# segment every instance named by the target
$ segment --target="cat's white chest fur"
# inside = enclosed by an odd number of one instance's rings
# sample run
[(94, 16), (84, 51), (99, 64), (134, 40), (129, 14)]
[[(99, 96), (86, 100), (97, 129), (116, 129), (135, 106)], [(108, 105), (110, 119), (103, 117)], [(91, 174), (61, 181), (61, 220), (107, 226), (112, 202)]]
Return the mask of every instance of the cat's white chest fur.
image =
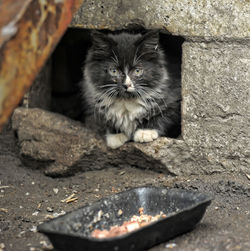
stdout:
[(106, 116), (107, 120), (112, 120), (117, 130), (119, 130), (125, 134), (129, 137), (131, 137), (133, 132), (136, 130), (137, 124), (137, 119), (141, 118), (144, 113), (145, 115), (145, 109), (142, 105), (142, 101), (138, 99), (125, 100), (123, 99), (115, 99), (112, 104), (107, 111)]

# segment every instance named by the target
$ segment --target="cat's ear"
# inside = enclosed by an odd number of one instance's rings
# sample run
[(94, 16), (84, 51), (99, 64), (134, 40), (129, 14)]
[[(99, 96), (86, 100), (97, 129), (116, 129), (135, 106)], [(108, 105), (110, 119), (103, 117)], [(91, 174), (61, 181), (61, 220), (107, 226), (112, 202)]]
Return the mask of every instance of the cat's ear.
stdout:
[(154, 50), (156, 51), (158, 50), (159, 38), (159, 31), (157, 30), (153, 30), (146, 33), (140, 38), (136, 41), (135, 45), (144, 49), (146, 49), (154, 51)]
[(101, 32), (94, 30), (91, 33), (92, 40), (92, 44), (95, 49), (95, 50), (106, 51), (113, 45), (114, 45), (114, 41), (109, 37), (105, 34)]

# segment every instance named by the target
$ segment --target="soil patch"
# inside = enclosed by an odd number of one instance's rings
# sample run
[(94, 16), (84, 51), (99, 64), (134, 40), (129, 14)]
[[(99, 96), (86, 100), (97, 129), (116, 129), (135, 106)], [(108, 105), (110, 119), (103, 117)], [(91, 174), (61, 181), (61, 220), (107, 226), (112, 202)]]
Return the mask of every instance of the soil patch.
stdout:
[[(124, 163), (124, 166), (117, 168), (108, 167), (102, 170), (79, 173), (73, 176), (65, 178), (53, 178), (45, 176), (40, 170), (31, 169), (24, 166), (19, 159), (17, 145), (12, 132), (6, 131), (0, 135), (0, 198), (1, 202), (0, 211), (0, 250), (12, 250), (16, 251), (33, 250), (53, 250), (47, 238), (41, 234), (36, 232), (36, 225), (62, 213), (67, 212), (108, 195), (134, 187), (145, 185), (163, 186), (195, 190), (212, 194), (214, 199), (201, 222), (193, 231), (150, 249), (151, 251), (176, 250), (250, 250), (250, 224), (249, 220), (250, 214), (250, 181), (246, 175), (234, 173), (228, 174), (200, 175), (185, 177), (181, 176), (173, 177), (155, 172), (153, 165), (151, 170), (143, 170), (132, 167)], [(71, 195), (74, 199), (68, 204), (64, 199)]]

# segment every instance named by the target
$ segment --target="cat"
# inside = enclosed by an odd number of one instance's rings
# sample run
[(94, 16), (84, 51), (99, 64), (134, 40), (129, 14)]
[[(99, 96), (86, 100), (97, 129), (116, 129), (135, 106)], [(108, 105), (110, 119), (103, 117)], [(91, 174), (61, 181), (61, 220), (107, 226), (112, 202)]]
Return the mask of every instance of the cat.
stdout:
[(148, 31), (144, 33), (133, 34), (128, 32), (112, 33), (107, 34), (99, 31), (92, 31), (92, 46), (88, 51), (83, 69), (83, 80), (81, 83), (82, 93), (96, 119), (102, 126), (106, 128), (106, 140), (107, 146), (114, 149), (119, 147), (128, 141), (132, 140), (136, 142), (149, 142), (154, 140), (161, 136), (177, 137), (180, 133), (180, 115), (181, 87), (179, 78), (171, 77), (171, 74), (168, 70), (168, 61), (159, 43), (159, 31)]

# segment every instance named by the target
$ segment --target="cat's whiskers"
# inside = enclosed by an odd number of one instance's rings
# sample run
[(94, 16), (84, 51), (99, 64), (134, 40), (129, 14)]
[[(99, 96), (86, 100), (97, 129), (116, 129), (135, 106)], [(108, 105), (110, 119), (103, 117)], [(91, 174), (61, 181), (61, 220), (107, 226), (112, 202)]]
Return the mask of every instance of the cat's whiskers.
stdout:
[(140, 61), (137, 61), (137, 54), (139, 47), (137, 47), (134, 55), (133, 61), (133, 65), (135, 65)]
[(115, 57), (111, 57), (111, 58), (115, 63), (119, 65), (119, 61), (117, 56), (115, 52), (114, 51), (113, 49), (112, 52), (114, 56)]
[(150, 89), (149, 88), (149, 92), (147, 92), (142, 88), (140, 88), (140, 91), (144, 93), (147, 97), (149, 95), (148, 99), (147, 99), (150, 103), (151, 107), (153, 111), (153, 115), (156, 115), (155, 108), (156, 107), (157, 107), (162, 117), (164, 118), (164, 116), (162, 110), (159, 105), (156, 101), (154, 97), (152, 96), (154, 95), (150, 95), (150, 93), (148, 93), (151, 91), (151, 94), (154, 94), (156, 93)]
[(108, 87), (116, 87), (116, 84), (107, 84), (103, 85), (97, 87), (101, 89), (103, 88)]
[(113, 98), (116, 94), (116, 89), (115, 89), (111, 91), (107, 98), (108, 98), (106, 108), (105, 112), (106, 111), (108, 110), (106, 109), (110, 109), (108, 108), (112, 105), (110, 104), (113, 104)]
[(102, 114), (103, 112), (102, 110), (103, 108), (105, 113), (109, 108), (113, 102), (113, 98), (117, 93), (117, 91), (116, 86), (109, 89), (102, 93), (96, 95), (95, 111), (98, 111), (98, 114)]
[(96, 93), (95, 98), (96, 101), (94, 107), (94, 115), (96, 118), (96, 112), (97, 112), (99, 116), (98, 119), (100, 119), (101, 109), (103, 106), (103, 100), (104, 98), (110, 90), (107, 90), (103, 93)]
[(149, 103), (147, 98), (146, 100), (145, 97), (144, 97), (140, 94), (142, 93), (136, 92), (139, 96), (140, 98), (143, 102), (144, 106), (147, 112), (148, 110), (149, 114), (149, 117), (151, 117), (152, 113), (152, 109), (150, 108), (154, 108), (152, 106), (152, 103)]
[[(151, 98), (152, 96), (158, 99), (162, 100), (162, 103), (163, 101), (165, 107), (167, 108), (167, 105), (164, 99), (163, 94), (155, 90), (148, 87), (144, 87), (147, 91), (148, 92), (149, 92)], [(143, 86), (143, 84), (140, 85)], [(145, 84), (144, 86), (146, 86)], [(152, 95), (153, 94), (155, 95)]]
[(148, 54), (152, 54), (152, 51), (147, 51), (145, 52), (140, 54), (139, 56), (135, 55), (136, 56), (135, 60), (135, 64), (138, 64), (139, 63), (141, 58), (146, 55)]
[(168, 107), (166, 103), (162, 94), (153, 90), (153, 91), (157, 96), (157, 98), (161, 100), (163, 103), (165, 108), (167, 108)]

